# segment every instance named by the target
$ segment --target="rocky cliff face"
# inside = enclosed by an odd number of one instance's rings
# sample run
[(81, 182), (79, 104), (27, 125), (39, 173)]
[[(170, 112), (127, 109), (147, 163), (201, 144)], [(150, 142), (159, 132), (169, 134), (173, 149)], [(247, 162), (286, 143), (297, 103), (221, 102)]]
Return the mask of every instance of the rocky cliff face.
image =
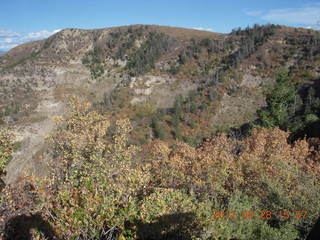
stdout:
[[(0, 104), (1, 124), (14, 128), (20, 145), (7, 169), (7, 182), (12, 183), (21, 175), (33, 173), (39, 175), (46, 175), (46, 164), (50, 158), (46, 151), (47, 147), (45, 136), (56, 128), (51, 117), (66, 114), (66, 100), (69, 95), (76, 94), (87, 98), (98, 105), (113, 112), (126, 112), (130, 116), (131, 112), (146, 104), (165, 109), (172, 107), (177, 96), (189, 96), (190, 92), (197, 95), (197, 104), (204, 103), (207, 107), (199, 112), (190, 111), (190, 120), (198, 116), (199, 128), (216, 130), (240, 125), (255, 118), (255, 111), (264, 104), (263, 86), (272, 80), (274, 71), (283, 66), (287, 66), (297, 76), (307, 75), (320, 76), (319, 51), (320, 47), (319, 32), (275, 26), (255, 27), (251, 29), (235, 31), (228, 35), (187, 29), (153, 26), (136, 25), (125, 27), (91, 30), (65, 29), (47, 39), (21, 45), (0, 56)], [(190, 134), (195, 134), (195, 130), (190, 129)]]

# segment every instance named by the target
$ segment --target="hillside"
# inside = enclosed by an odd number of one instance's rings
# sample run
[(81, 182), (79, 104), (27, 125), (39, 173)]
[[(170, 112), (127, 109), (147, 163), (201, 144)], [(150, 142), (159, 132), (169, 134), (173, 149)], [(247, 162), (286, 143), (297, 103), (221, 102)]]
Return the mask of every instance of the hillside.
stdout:
[[(46, 189), (49, 196), (38, 195), (52, 205), (43, 207), (48, 210), (53, 206), (72, 209), (70, 214), (76, 217), (71, 220), (62, 211), (56, 214), (75, 228), (74, 233), (62, 224), (55, 222), (58, 230), (66, 233), (65, 239), (82, 232), (75, 225), (88, 221), (97, 229), (95, 235), (102, 227), (93, 220), (86, 218), (99, 199), (112, 202), (112, 209), (122, 208), (121, 213), (113, 212), (122, 226), (112, 220), (106, 224), (128, 230), (127, 236), (132, 232), (142, 239), (158, 239), (148, 228), (152, 229), (152, 221), (163, 221), (152, 214), (152, 202), (164, 198), (165, 202), (159, 202), (157, 212), (171, 209), (171, 202), (185, 201), (182, 207), (184, 213), (194, 212), (201, 215), (191, 216), (203, 225), (191, 229), (183, 229), (185, 235), (171, 235), (181, 239), (190, 239), (198, 234), (199, 229), (206, 228), (205, 233), (200, 239), (209, 239), (225, 229), (224, 224), (211, 225), (205, 220), (213, 206), (212, 198), (219, 198), (216, 208), (225, 208), (226, 198), (230, 209), (234, 207), (245, 208), (246, 203), (253, 207), (279, 208), (287, 206), (292, 209), (305, 206), (297, 199), (304, 194), (304, 204), (311, 195), (317, 196), (317, 185), (313, 185), (319, 178), (319, 148), (317, 139), (320, 135), (320, 96), (319, 91), (320, 65), (320, 32), (308, 29), (269, 25), (233, 30), (229, 35), (191, 29), (149, 25), (128, 26), (91, 30), (65, 29), (43, 40), (22, 44), (0, 55), (0, 127), (9, 131), (0, 132), (0, 154), (0, 175), (7, 186), (17, 186), (32, 174), (34, 178), (53, 177), (65, 189), (61, 192)], [(262, 236), (283, 236), (287, 235), (303, 237), (310, 228), (316, 216), (308, 216), (304, 222), (280, 221), (274, 224), (258, 220), (254, 226), (247, 222), (254, 235), (260, 228)], [(88, 179), (88, 191), (96, 192), (97, 196), (77, 202), (75, 194), (81, 194)], [(63, 199), (65, 193), (70, 195), (69, 203), (57, 202), (52, 196)], [(25, 203), (28, 209), (36, 199), (27, 194)], [(111, 185), (111, 190), (102, 189), (95, 181)], [(306, 207), (309, 211), (317, 209), (318, 205), (314, 202)], [(74, 178), (86, 180), (63, 179), (69, 170)], [(255, 126), (272, 128), (272, 130), (261, 129), (250, 131)], [(278, 202), (269, 199), (272, 194), (278, 194)], [(129, 224), (125, 214), (136, 216)], [(100, 177), (109, 174), (114, 183)], [(136, 169), (127, 162), (134, 158)], [(109, 218), (102, 212), (96, 219)], [(67, 204), (71, 203), (80, 208), (76, 211)], [(144, 220), (149, 219), (149, 224), (140, 222), (138, 215)], [(81, 203), (88, 204), (84, 215)], [(182, 217), (189, 225), (190, 215)], [(8, 143), (11, 136), (15, 136), (15, 143)], [(71, 187), (75, 191), (71, 194), (64, 192)], [(3, 214), (9, 217), (9, 210), (4, 210)], [(257, 190), (267, 185), (265, 192)], [(117, 169), (123, 171), (117, 178)], [(141, 176), (145, 176), (149, 182), (144, 182)], [(306, 135), (310, 140), (300, 140)], [(11, 191), (19, 195), (19, 189)], [(302, 178), (304, 173), (311, 178)], [(142, 203), (139, 194), (145, 197)], [(280, 171), (282, 176), (274, 177)], [(310, 186), (307, 191), (303, 186)], [(7, 166), (2, 170), (2, 164)]]
[[(67, 95), (78, 94), (96, 103), (98, 108), (126, 115), (137, 123), (133, 138), (137, 141), (144, 142), (153, 136), (150, 128), (152, 115), (156, 113), (158, 108), (164, 109), (163, 120), (158, 125), (167, 130), (162, 136), (167, 139), (178, 137), (195, 144), (205, 137), (210, 137), (218, 131), (223, 131), (231, 127), (237, 127), (256, 118), (256, 110), (264, 104), (263, 85), (273, 80), (275, 70), (287, 65), (296, 78), (306, 75), (313, 77), (319, 76), (319, 33), (315, 31), (275, 26), (257, 26), (252, 29), (235, 31), (229, 35), (195, 30), (169, 27), (136, 25), (132, 26), (92, 30), (66, 29), (44, 40), (24, 44), (9, 51), (0, 57), (0, 71), (2, 122), (8, 125), (16, 126), (18, 140), (21, 146), (8, 168), (8, 180), (11, 181), (20, 175), (20, 171), (28, 169), (28, 165), (32, 168), (42, 162), (44, 147), (43, 139), (54, 127), (51, 117), (64, 113), (65, 99)], [(183, 104), (184, 114), (183, 127), (172, 126), (168, 110), (172, 107), (178, 96), (190, 96)], [(38, 156), (36, 161), (32, 156)]]

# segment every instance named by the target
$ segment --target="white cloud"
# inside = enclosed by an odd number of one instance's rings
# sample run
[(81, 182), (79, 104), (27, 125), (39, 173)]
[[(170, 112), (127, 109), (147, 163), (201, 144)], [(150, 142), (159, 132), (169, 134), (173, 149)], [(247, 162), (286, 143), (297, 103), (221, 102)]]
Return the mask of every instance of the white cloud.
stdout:
[(247, 15), (252, 16), (260, 16), (263, 12), (259, 10), (246, 10), (243, 12)]
[(8, 50), (16, 46), (26, 42), (43, 39), (48, 37), (60, 31), (60, 29), (52, 31), (44, 30), (37, 32), (31, 32), (26, 34), (22, 34), (9, 30), (1, 30), (0, 28), (0, 50)]
[(14, 37), (19, 36), (19, 34), (15, 32), (8, 30), (1, 30), (0, 28), (0, 38), (3, 37)]
[(0, 50), (2, 51), (6, 51), (17, 46), (19, 44), (1, 44), (0, 42)]
[(320, 3), (312, 3), (314, 4), (309, 4), (299, 8), (294, 8), (272, 9), (265, 12), (257, 10), (251, 11), (244, 11), (245, 14), (251, 16), (255, 16), (272, 23), (285, 24), (293, 24), (316, 29), (320, 29)]
[(197, 27), (193, 27), (193, 29), (197, 30), (206, 31), (211, 31), (212, 33), (213, 29), (209, 28)]
[(289, 23), (304, 24), (315, 24), (320, 18), (320, 7), (316, 8), (306, 7), (307, 8), (289, 9), (277, 9), (271, 10), (260, 18), (271, 21), (276, 21)]
[(55, 30), (51, 32), (46, 30), (44, 30), (37, 32), (33, 32), (29, 33), (24, 37), (27, 39), (39, 39), (46, 38), (60, 31), (60, 28), (59, 30)]
[(7, 43), (11, 43), (15, 41), (14, 40), (13, 38), (5, 38), (4, 37), (3, 42)]
[(308, 27), (312, 28), (316, 30), (320, 30), (320, 20), (318, 21), (314, 24), (311, 26)]

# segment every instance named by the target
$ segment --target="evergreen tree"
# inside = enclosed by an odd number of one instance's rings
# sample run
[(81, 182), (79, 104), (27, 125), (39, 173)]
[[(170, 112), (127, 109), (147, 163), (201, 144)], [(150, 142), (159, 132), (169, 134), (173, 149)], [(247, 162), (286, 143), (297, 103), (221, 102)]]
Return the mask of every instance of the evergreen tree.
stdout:
[(172, 124), (175, 128), (176, 127), (178, 126), (182, 116), (182, 96), (178, 96), (175, 101), (173, 109)]
[(279, 127), (283, 129), (288, 129), (288, 125), (290, 117), (290, 110), (296, 102), (296, 98), (297, 94), (296, 90), (291, 78), (289, 76), (287, 70), (282, 70), (277, 73), (276, 83), (273, 89), (271, 89), (267, 95), (267, 106), (261, 109), (258, 113), (260, 119), (263, 126), (268, 127)]
[(164, 140), (164, 132), (161, 127), (160, 128), (158, 117), (157, 119), (156, 117), (152, 119), (152, 123), (151, 125), (153, 129), (155, 137), (160, 139), (163, 140)]

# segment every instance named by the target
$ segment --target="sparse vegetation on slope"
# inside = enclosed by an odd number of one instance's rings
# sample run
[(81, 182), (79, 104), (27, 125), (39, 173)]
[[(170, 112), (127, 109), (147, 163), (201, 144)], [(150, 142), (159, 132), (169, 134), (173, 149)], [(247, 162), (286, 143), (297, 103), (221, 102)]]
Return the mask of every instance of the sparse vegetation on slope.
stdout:
[(162, 33), (150, 32), (145, 41), (138, 50), (134, 52), (128, 56), (128, 62), (126, 66), (131, 72), (131, 73), (135, 75), (144, 73), (149, 71), (155, 67), (156, 60), (160, 59), (160, 56), (167, 52), (171, 48), (173, 48), (174, 40), (169, 38), (169, 37)]

